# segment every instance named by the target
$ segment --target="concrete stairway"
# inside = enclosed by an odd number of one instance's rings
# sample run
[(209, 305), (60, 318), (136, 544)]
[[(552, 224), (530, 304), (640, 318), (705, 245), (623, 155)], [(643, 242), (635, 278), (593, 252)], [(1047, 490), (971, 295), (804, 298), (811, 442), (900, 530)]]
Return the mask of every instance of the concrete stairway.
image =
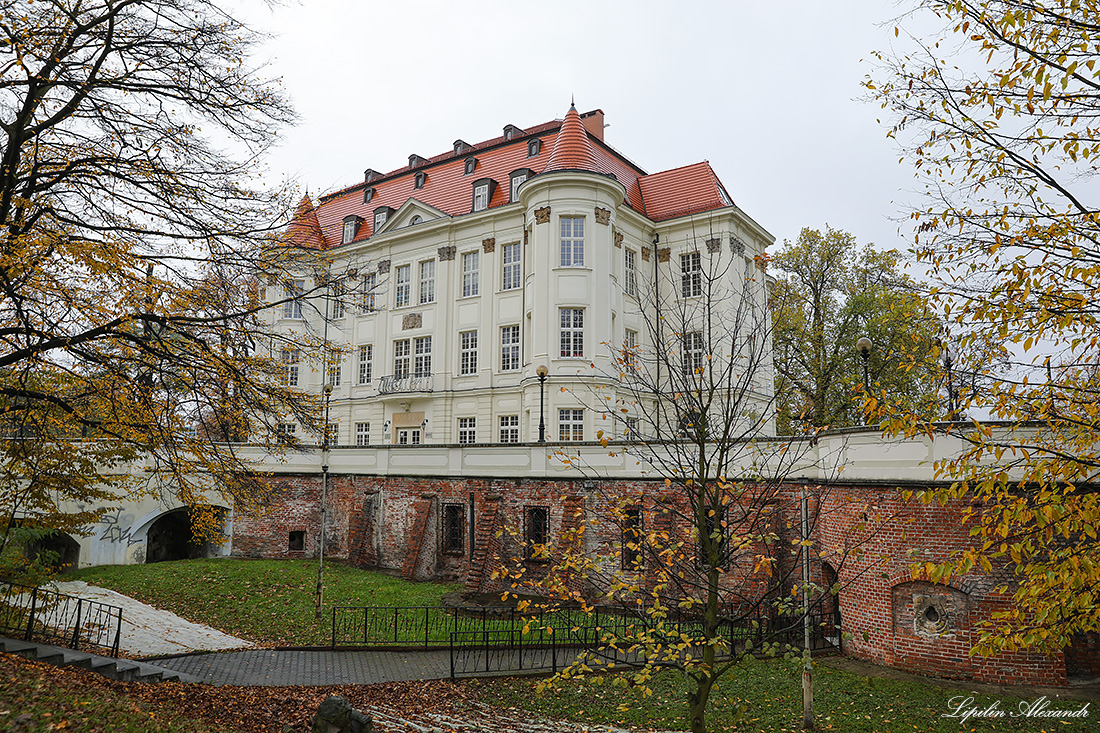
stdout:
[(201, 682), (199, 678), (144, 662), (106, 657), (61, 647), (0, 637), (0, 650), (31, 659), (63, 667), (71, 665), (88, 669), (109, 678), (118, 680), (147, 682), (174, 681), (192, 683)]

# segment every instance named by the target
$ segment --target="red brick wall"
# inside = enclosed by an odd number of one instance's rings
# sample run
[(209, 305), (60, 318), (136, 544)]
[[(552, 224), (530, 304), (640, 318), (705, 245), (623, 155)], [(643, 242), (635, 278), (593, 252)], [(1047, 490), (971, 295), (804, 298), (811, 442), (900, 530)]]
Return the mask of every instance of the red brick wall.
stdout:
[[(829, 563), (841, 588), (839, 598), (824, 598), (825, 611), (839, 604), (847, 653), (870, 661), (939, 676), (971, 678), (985, 682), (1066, 685), (1065, 656), (1015, 652), (987, 658), (968, 654), (975, 637), (974, 625), (1011, 601), (993, 588), (1012, 577), (1004, 567), (991, 576), (976, 573), (944, 587), (913, 578), (910, 569), (916, 561), (943, 561), (969, 540), (968, 528), (959, 521), (965, 505), (906, 503), (896, 489), (810, 487), (811, 535), (815, 543), (812, 565), (813, 583), (829, 585), (821, 562)], [(401, 572), (415, 539), (420, 550), (411, 574), (414, 578), (468, 580), (470, 592), (499, 593), (506, 584), (490, 576), (505, 563), (518, 563), (532, 580), (541, 577), (548, 565), (523, 559), (524, 509), (530, 505), (547, 507), (552, 541), (583, 517), (582, 547), (607, 574), (619, 568), (621, 529), (605, 519), (619, 503), (641, 508), (644, 532), (656, 530), (672, 541), (690, 543), (690, 522), (674, 514), (687, 511), (685, 497), (660, 482), (638, 481), (597, 482), (568, 480), (335, 476), (330, 481), (326, 554), (396, 573)], [(792, 549), (800, 534), (799, 487), (792, 486), (768, 495), (763, 487), (745, 500), (751, 512), (730, 506), (728, 522), (736, 532), (773, 535), (778, 540), (751, 544), (740, 555), (744, 561), (721, 574), (724, 588), (738, 590), (750, 605), (777, 576), (784, 590), (801, 581), (799, 562)], [(316, 556), (320, 475), (272, 478), (276, 499), (269, 515), (235, 518), (233, 555), (273, 557)], [(468, 507), (473, 494), (475, 527), (482, 527), (474, 557), (485, 560), (470, 572), (469, 522), (463, 554), (451, 555), (440, 552), (441, 505), (452, 503)], [(947, 612), (950, 622), (942, 634), (915, 625), (915, 599)], [(1087, 670), (1097, 663), (1095, 644), (1082, 643), (1077, 666)], [(289, 531), (306, 531), (304, 552), (287, 552)], [(755, 561), (769, 558), (775, 561), (770, 578)], [(585, 581), (573, 578), (569, 587), (579, 593), (586, 592)], [(418, 507), (422, 515), (423, 535), (415, 538)], [(483, 523), (497, 511), (493, 531)], [(651, 589), (655, 581), (650, 567), (645, 580)]]

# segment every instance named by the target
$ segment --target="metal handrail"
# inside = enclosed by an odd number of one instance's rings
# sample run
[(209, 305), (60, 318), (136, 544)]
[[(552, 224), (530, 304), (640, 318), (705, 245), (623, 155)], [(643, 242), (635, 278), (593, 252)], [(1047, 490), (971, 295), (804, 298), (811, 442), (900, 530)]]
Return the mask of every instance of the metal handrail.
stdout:
[(47, 588), (26, 586), (0, 580), (0, 631), (30, 641), (36, 640), (74, 649), (89, 648), (105, 652), (113, 657), (118, 657), (122, 622), (122, 607), (61, 593)]

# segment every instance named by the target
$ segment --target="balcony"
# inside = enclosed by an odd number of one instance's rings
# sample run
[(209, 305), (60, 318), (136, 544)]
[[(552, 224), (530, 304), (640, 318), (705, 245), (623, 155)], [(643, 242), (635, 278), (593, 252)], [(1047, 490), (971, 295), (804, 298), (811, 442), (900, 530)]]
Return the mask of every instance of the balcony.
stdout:
[(432, 393), (434, 386), (434, 379), (432, 374), (404, 375), (398, 376), (392, 375), (379, 377), (378, 390), (379, 395), (401, 394), (418, 392), (423, 393)]

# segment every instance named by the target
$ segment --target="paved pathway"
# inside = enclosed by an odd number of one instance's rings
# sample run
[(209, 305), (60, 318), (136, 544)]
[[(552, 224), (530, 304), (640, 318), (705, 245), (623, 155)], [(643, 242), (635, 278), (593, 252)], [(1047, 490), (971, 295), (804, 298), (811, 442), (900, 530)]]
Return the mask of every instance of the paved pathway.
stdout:
[(83, 581), (65, 581), (56, 584), (61, 593), (123, 607), (123, 620), (120, 638), (120, 648), (123, 653), (138, 657), (189, 653), (194, 651), (247, 648), (253, 645), (249, 642), (229, 635), (208, 626), (190, 622), (166, 610), (158, 609), (111, 590), (90, 585)]

